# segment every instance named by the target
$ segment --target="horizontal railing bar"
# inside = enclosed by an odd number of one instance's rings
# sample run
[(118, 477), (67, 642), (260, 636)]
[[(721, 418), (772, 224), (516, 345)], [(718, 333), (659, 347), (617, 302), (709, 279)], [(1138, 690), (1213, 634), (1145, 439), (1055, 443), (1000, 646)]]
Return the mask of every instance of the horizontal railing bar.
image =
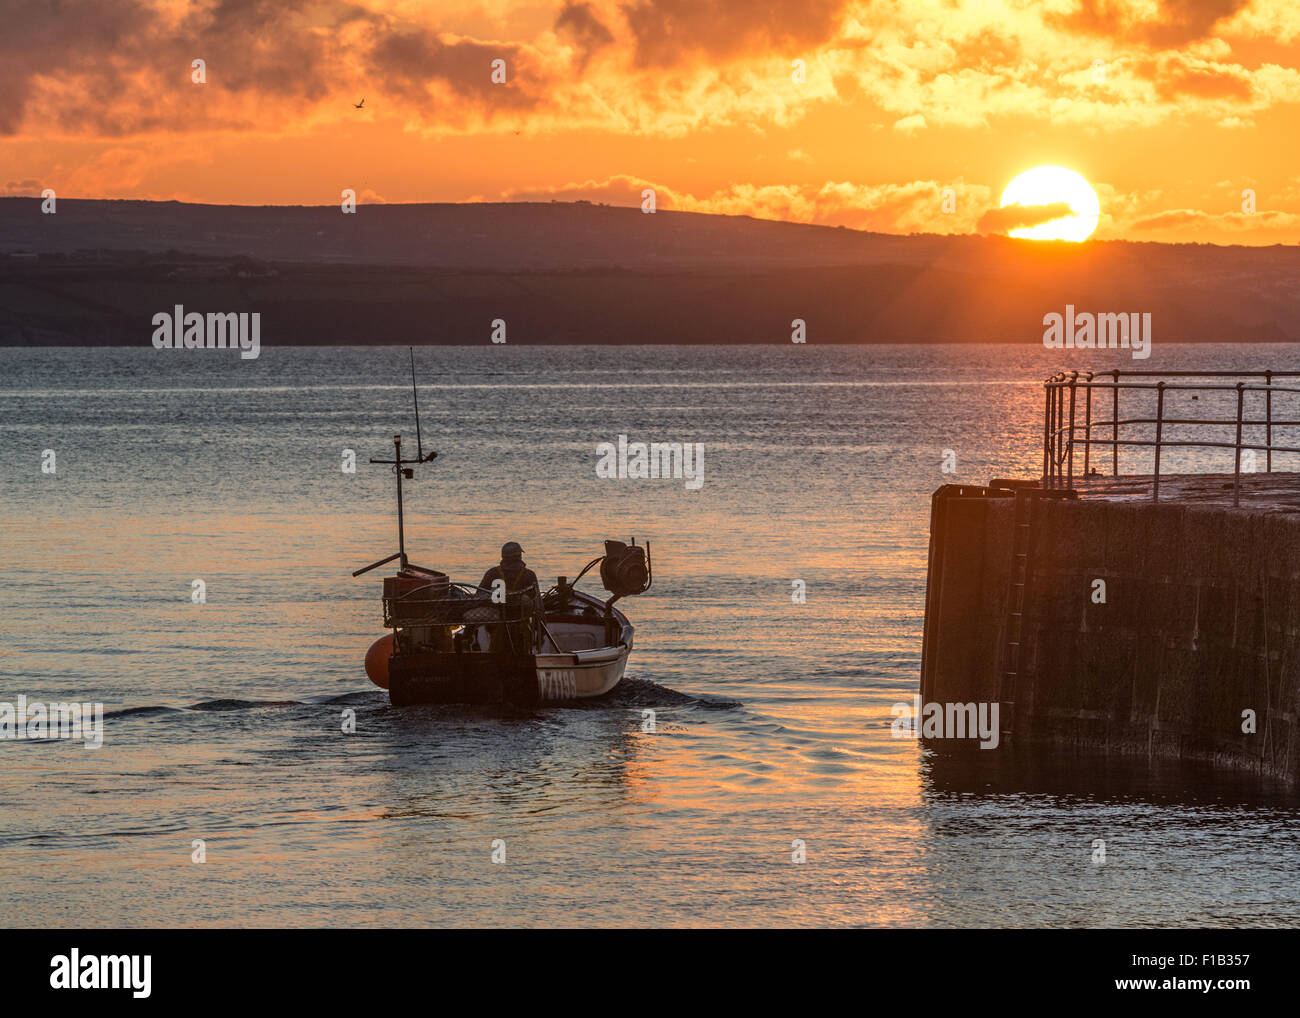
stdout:
[[(1084, 432), (1083, 436), (1072, 438), (1074, 445), (1125, 445), (1154, 447), (1157, 443), (1154, 438), (1122, 439), (1110, 437), (1092, 439), (1087, 433), (1085, 425), (1077, 424), (1075, 430)], [(1159, 445), (1178, 445), (1235, 448), (1238, 444), (1234, 442), (1223, 443), (1210, 441), (1199, 442), (1184, 440), (1169, 440), (1161, 438)], [(1292, 448), (1278, 445), (1241, 442), (1241, 448), (1252, 448), (1264, 451), (1299, 451)], [(1058, 444), (1062, 446), (1062, 457), (1067, 452), (1066, 448), (1071, 441), (1068, 425), (1053, 433), (1054, 437), (1060, 440)]]
[(1152, 391), (1179, 392), (1212, 391), (1237, 392), (1239, 388), (1245, 392), (1281, 392), (1300, 393), (1300, 386), (1252, 385), (1242, 383), (1238, 385), (1217, 385), (1205, 384), (1167, 385), (1147, 383), (1119, 383), (1103, 381), (1062, 381), (1050, 380), (1044, 383), (1047, 388), (1067, 391), (1072, 389), (1081, 390), (1093, 389), (1131, 391)]
[[(1132, 376), (1140, 377), (1300, 377), (1300, 371), (1162, 371), (1140, 370), (1119, 370), (1120, 378)], [(1093, 372), (1094, 377), (1105, 375), (1113, 378), (1115, 371), (1100, 369)], [(1061, 372), (1051, 378), (1054, 380), (1062, 375), (1068, 377), (1072, 372)], [(1081, 375), (1089, 372), (1080, 372)]]
[[(1090, 430), (1104, 428), (1113, 432), (1114, 429), (1109, 421), (1100, 423), (1095, 421), (1090, 424), (1076, 423), (1072, 429), (1070, 425), (1063, 425), (1049, 434), (1059, 439), (1068, 440), (1071, 433), (1088, 435)], [(1154, 419), (1135, 419), (1131, 421), (1121, 421), (1121, 425), (1130, 423), (1152, 425), (1160, 422)], [(1236, 421), (1199, 422), (1218, 427), (1235, 427)], [(1267, 428), (1270, 422), (1258, 421), (1259, 422), (1243, 422), (1243, 428), (1249, 426), (1254, 427), (1263, 426)], [(1164, 420), (1164, 425), (1186, 423), (1184, 422)], [(1271, 424), (1278, 426), (1276, 421)], [(1153, 437), (1150, 441), (1155, 442)]]
[[(1253, 449), (1261, 451), (1300, 453), (1300, 447), (1269, 446), (1243, 443), (1239, 446), (1235, 443), (1203, 442), (1168, 440), (1162, 438), (1159, 444), (1162, 448), (1167, 447), (1244, 449)], [(1076, 439), (1074, 444), (1078, 446), (1089, 445), (1103, 446), (1122, 445), (1154, 448), (1157, 443), (1153, 440), (1099, 439)]]
[[(1082, 430), (1087, 428), (1112, 427), (1117, 423), (1120, 427), (1131, 424), (1156, 424), (1157, 418), (1126, 418), (1115, 421), (1111, 419), (1094, 420), (1090, 423), (1076, 423), (1075, 430)], [(1229, 426), (1236, 427), (1236, 419), (1198, 419), (1164, 418), (1163, 423), (1167, 425), (1175, 424)], [(1264, 420), (1242, 420), (1242, 426), (1273, 426), (1277, 427), (1300, 426), (1300, 421)], [(1069, 425), (1059, 428), (1058, 435), (1069, 431)]]

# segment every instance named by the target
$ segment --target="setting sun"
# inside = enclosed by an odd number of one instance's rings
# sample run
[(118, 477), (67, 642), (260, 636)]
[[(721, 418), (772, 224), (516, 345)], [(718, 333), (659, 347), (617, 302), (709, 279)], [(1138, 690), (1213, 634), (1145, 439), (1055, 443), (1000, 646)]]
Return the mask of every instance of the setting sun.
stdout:
[(1040, 206), (1067, 205), (1071, 214), (1013, 228), (1007, 232), (1014, 237), (1042, 240), (1064, 240), (1078, 242), (1088, 239), (1098, 225), (1100, 209), (1099, 199), (1087, 180), (1075, 171), (1060, 166), (1041, 166), (1023, 172), (1011, 181), (1002, 194), (1000, 207), (1016, 206), (1030, 208)]

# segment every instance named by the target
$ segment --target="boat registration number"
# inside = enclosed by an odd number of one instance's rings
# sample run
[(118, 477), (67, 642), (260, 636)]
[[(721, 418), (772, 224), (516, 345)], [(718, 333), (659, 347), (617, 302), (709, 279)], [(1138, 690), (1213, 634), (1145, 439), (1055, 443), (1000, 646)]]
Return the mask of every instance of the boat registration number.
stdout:
[(577, 694), (576, 676), (573, 669), (541, 669), (539, 678), (543, 699), (560, 699), (575, 698)]

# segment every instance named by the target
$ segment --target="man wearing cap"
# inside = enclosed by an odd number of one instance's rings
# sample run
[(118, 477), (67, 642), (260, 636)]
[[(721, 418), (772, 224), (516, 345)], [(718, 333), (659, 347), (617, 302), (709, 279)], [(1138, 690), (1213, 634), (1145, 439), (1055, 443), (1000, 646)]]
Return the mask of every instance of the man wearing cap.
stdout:
[[(504, 583), (504, 589), (510, 603), (522, 603), (523, 614), (531, 613), (539, 594), (537, 575), (523, 562), (523, 549), (517, 542), (511, 541), (502, 546), (500, 563), (486, 571), (479, 585), (480, 589), (489, 593), (494, 592), (494, 582), (501, 579)], [(505, 652), (513, 645), (516, 652), (527, 653), (531, 651), (531, 628), (528, 622), (507, 625), (490, 625), (490, 652)], [(511, 638), (507, 639), (507, 627)], [(510, 595), (524, 595), (517, 598)]]

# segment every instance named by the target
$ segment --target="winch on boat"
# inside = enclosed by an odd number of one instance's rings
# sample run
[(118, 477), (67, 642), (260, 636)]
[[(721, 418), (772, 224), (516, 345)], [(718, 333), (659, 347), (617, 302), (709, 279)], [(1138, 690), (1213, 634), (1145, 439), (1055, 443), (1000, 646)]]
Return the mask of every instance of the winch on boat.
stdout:
[[(394, 436), (394, 459), (370, 459), (393, 467), (397, 483), (399, 552), (354, 572), (355, 577), (396, 560), (397, 574), (384, 579), (383, 598), (384, 625), (393, 632), (375, 641), (366, 654), (365, 667), (370, 679), (387, 690), (394, 706), (422, 703), (505, 703), (525, 706), (602, 696), (621, 681), (633, 645), (634, 627), (614, 604), (622, 598), (646, 593), (654, 580), (649, 545), (605, 540), (605, 553), (591, 560), (571, 582), (565, 575), (542, 594), (535, 586), (519, 592), (454, 583), (446, 573), (411, 564), (405, 550), (402, 479), (413, 479), (415, 465), (431, 462), (438, 453), (423, 454), (416, 395), (417, 457), (403, 460), (400, 435)], [(597, 565), (607, 600), (576, 588), (577, 582)]]

